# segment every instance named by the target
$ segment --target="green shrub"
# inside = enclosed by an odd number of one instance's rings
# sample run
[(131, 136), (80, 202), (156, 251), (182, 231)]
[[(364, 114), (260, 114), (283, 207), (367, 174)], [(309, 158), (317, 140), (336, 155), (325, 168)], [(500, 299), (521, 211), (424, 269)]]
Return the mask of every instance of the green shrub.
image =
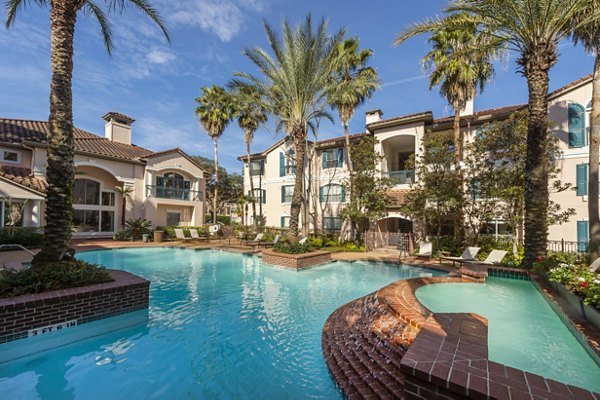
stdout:
[(199, 235), (205, 235), (206, 233), (205, 227), (199, 226), (200, 227), (180, 226), (157, 226), (155, 230), (164, 232), (164, 239), (175, 239), (176, 237), (174, 229), (182, 229), (185, 235), (189, 237), (190, 236), (189, 232), (191, 229), (195, 229)]
[(8, 270), (4, 270), (0, 271), (0, 298), (17, 296), (21, 295), (83, 286), (100, 283), (111, 282), (112, 280), (108, 272), (104, 268), (78, 260), (75, 261), (48, 263), (25, 269), (17, 272)]
[(313, 247), (318, 248), (324, 247), (323, 246), (323, 239), (322, 239), (318, 237), (313, 237), (306, 241), (309, 242)]
[(141, 240), (143, 234), (152, 234), (152, 222), (144, 218), (138, 218), (136, 219), (128, 219), (125, 223), (125, 231), (130, 235), (133, 240)]
[(5, 227), (0, 229), (0, 245), (5, 244), (18, 244), (27, 247), (39, 247), (43, 244), (44, 236), (42, 228), (34, 227)]
[(132, 240), (132, 238), (130, 232), (126, 230), (121, 230), (113, 235), (113, 240), (118, 241), (128, 241)]
[(279, 242), (273, 246), (273, 251), (281, 253), (292, 254), (300, 254), (307, 253), (313, 251), (313, 249), (310, 243), (298, 244), (300, 243), (295, 243)]

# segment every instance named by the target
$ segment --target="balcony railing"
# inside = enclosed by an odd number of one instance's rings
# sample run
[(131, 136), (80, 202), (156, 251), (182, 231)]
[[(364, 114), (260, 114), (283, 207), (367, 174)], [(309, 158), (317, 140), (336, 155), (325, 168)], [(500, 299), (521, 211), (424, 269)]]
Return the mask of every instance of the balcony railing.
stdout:
[(156, 186), (152, 185), (146, 185), (146, 196), (167, 199), (173, 199), (189, 201), (197, 201), (202, 200), (202, 192), (188, 189), (175, 188), (171, 187)]
[(391, 179), (395, 185), (406, 184), (410, 184), (414, 183), (415, 175), (415, 170), (398, 170), (396, 171), (391, 171), (383, 172), (382, 175)]

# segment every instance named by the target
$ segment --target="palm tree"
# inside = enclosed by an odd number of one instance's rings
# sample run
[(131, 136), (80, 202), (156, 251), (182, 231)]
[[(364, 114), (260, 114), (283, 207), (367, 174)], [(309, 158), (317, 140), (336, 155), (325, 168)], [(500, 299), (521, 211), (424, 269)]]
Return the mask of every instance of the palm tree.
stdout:
[[(113, 48), (111, 28), (106, 14), (98, 5), (89, 0), (32, 0), (39, 6), (50, 6), (50, 30), (51, 44), (50, 55), (52, 72), (50, 94), (49, 132), (47, 139), (47, 159), (46, 180), (48, 184), (46, 197), (46, 219), (44, 243), (40, 252), (34, 257), (33, 266), (46, 262), (54, 262), (73, 259), (73, 252), (70, 248), (72, 217), (72, 190), (74, 179), (73, 144), (72, 80), (74, 35), (77, 15), (81, 12), (93, 15), (99, 23), (107, 52), (111, 54)], [(122, 12), (129, 3), (148, 16), (157, 24), (168, 40), (168, 33), (159, 14), (151, 5), (148, 0), (105, 0), (107, 9)], [(5, 26), (9, 27), (13, 24), (20, 9), (31, 2), (27, 0), (4, 0), (8, 15)]]
[[(261, 124), (267, 123), (267, 105), (263, 102), (262, 95), (255, 86), (249, 85), (238, 85), (232, 81), (232, 86), (237, 90), (234, 94), (234, 114), (237, 118), (239, 126), (244, 132), (244, 138), (246, 146), (247, 158), (247, 164), (249, 171), (250, 186), (251, 192), (254, 196), (254, 187), (253, 177), (251, 174), (251, 145), (253, 140), (254, 134)], [(257, 225), (256, 212), (256, 202), (253, 195), (251, 198), (253, 218), (253, 224), (256, 230)]]
[(379, 88), (379, 77), (375, 69), (366, 65), (374, 52), (370, 49), (364, 49), (358, 52), (359, 38), (349, 38), (338, 44), (336, 49), (337, 53), (333, 68), (331, 89), (328, 93), (328, 99), (333, 109), (337, 109), (344, 129), (345, 144), (348, 160), (348, 169), (351, 174), (353, 170), (349, 132), (349, 122), (352, 118), (356, 107), (362, 104), (374, 94), (375, 90)]
[[(590, 122), (588, 186), (588, 205), (589, 239), (590, 237), (589, 249), (592, 261), (600, 257), (600, 226), (599, 185), (600, 139), (600, 22), (597, 20), (582, 25), (574, 31), (573, 38), (576, 43), (581, 42), (587, 52), (595, 55), (592, 86), (592, 106)], [(591, 14), (600, 9), (600, 1), (596, 0), (590, 0), (588, 8), (576, 17), (576, 21), (585, 20)]]
[(208, 135), (213, 139), (214, 149), (215, 183), (213, 201), (213, 223), (217, 223), (217, 215), (219, 176), (218, 151), (218, 140), (231, 120), (233, 115), (231, 94), (222, 87), (215, 85), (211, 87), (202, 87), (203, 95), (195, 99), (198, 104), (195, 112)]
[(286, 19), (282, 22), (283, 43), (269, 24), (265, 22), (265, 29), (273, 56), (261, 48), (246, 49), (245, 54), (258, 68), (264, 79), (245, 73), (238, 73), (237, 75), (250, 81), (265, 96), (265, 100), (279, 120), (278, 129), (283, 127), (294, 143), (296, 168), (295, 181), (290, 213), (290, 242), (298, 242), (299, 218), (304, 196), (303, 188), (306, 148), (308, 130), (313, 128), (313, 121), (320, 116), (332, 120), (332, 116), (324, 111), (335, 55), (335, 51), (345, 32), (341, 31), (332, 37), (327, 34), (327, 21), (322, 20), (313, 32), (312, 16), (308, 15), (304, 22), (292, 28)]
[(559, 42), (576, 30), (599, 19), (600, 13), (597, 8), (587, 16), (579, 20), (575, 19), (588, 9), (589, 0), (455, 0), (446, 11), (451, 12), (467, 13), (476, 19), (479, 30), (520, 55), (518, 59), (519, 71), (527, 78), (529, 95), (528, 104), (528, 114), (527, 154), (525, 170), (525, 245), (524, 266), (531, 267), (536, 258), (546, 256), (548, 222), (547, 218), (549, 199), (548, 176), (549, 159), (547, 150), (548, 136), (548, 95), (549, 71), (556, 62), (558, 57), (557, 47)]
[(121, 225), (124, 230), (125, 227), (125, 216), (127, 199), (131, 199), (131, 194), (132, 194), (134, 190), (132, 186), (125, 185), (121, 186), (116, 186), (114, 187), (114, 191), (122, 196), (122, 204), (121, 221)]

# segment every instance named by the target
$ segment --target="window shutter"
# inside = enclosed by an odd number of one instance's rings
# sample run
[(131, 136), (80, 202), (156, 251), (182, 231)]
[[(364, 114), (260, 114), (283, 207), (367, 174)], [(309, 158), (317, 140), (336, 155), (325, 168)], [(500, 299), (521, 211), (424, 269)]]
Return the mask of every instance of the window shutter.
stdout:
[(576, 167), (576, 176), (577, 192), (577, 196), (584, 196), (588, 194), (588, 164), (578, 164)]
[(284, 153), (280, 153), (280, 177), (286, 176), (285, 175), (285, 157)]
[(471, 182), (471, 195), (473, 200), (476, 200), (480, 198), (480, 182), (475, 179), (474, 178)]
[(475, 138), (477, 139), (481, 139), (482, 137), (482, 128), (480, 127), (478, 127), (475, 132)]
[(586, 252), (588, 250), (589, 240), (589, 225), (588, 221), (577, 221), (577, 233), (578, 251), (582, 252)]
[(253, 197), (253, 195), (251, 191), (249, 189), (248, 194), (248, 196)]
[(345, 186), (341, 186), (341, 201), (342, 203), (346, 201), (346, 195)]
[(342, 148), (338, 148), (337, 151), (337, 164), (338, 168), (339, 168), (343, 167), (344, 149)]
[(285, 217), (281, 216), (280, 219), (280, 225), (282, 228), (285, 227)]
[(327, 168), (327, 150), (326, 152), (325, 150), (321, 152), (322, 164), (322, 168), (323, 170)]
[(265, 204), (266, 202), (266, 190), (262, 190), (262, 203)]
[(284, 203), (285, 201), (285, 186), (282, 186), (281, 189), (281, 203)]
[(322, 185), (319, 189), (319, 200), (322, 204), (324, 201), (324, 196), (323, 191), (324, 187)]
[(570, 103), (568, 106), (568, 124), (569, 146), (572, 148), (585, 146), (585, 110), (582, 105), (575, 103)]

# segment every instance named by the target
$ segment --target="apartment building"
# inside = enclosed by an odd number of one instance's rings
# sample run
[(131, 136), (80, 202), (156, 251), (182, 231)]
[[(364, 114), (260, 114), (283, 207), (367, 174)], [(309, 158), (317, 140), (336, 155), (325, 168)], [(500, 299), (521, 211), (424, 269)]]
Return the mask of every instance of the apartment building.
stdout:
[[(566, 224), (549, 226), (549, 239), (587, 243), (589, 235), (587, 212), (587, 177), (589, 122), (591, 107), (591, 74), (550, 93), (549, 118), (553, 123), (552, 134), (559, 138), (559, 147), (562, 153), (558, 160), (561, 173), (558, 179), (565, 183), (570, 183), (578, 189), (551, 194), (551, 199), (564, 209), (573, 208), (575, 213)], [(382, 175), (392, 178), (396, 183), (387, 195), (388, 214), (378, 222), (379, 230), (390, 232), (411, 232), (413, 228), (411, 218), (401, 213), (400, 208), (406, 200), (406, 195), (418, 178), (406, 163), (412, 155), (420, 156), (423, 138), (430, 132), (452, 129), (453, 117), (435, 118), (430, 111), (384, 119), (382, 110), (377, 109), (366, 113), (365, 132), (353, 135), (351, 140), (357, 140), (364, 135), (373, 135), (378, 140), (375, 149), (383, 158), (379, 169)], [(343, 222), (339, 215), (347, 199), (343, 184), (347, 176), (347, 160), (344, 148), (344, 137), (340, 136), (332, 139), (307, 143), (307, 171), (304, 182), (305, 201), (301, 215), (302, 226), (307, 230), (344, 231)], [(254, 182), (256, 198), (260, 198), (260, 208), (257, 215), (262, 215), (267, 226), (288, 227), (292, 191), (294, 182), (293, 147), (291, 140), (284, 138), (263, 152), (251, 155), (251, 166), (247, 165), (245, 155), (238, 158), (243, 162), (244, 184), (245, 192), (249, 193), (250, 179)], [(480, 127), (489, 122), (506, 119), (514, 112), (526, 108), (523, 104), (474, 112), (472, 101), (462, 113), (460, 122), (466, 142), (473, 141)], [(489, 221), (491, 231), (502, 234), (508, 231), (504, 221)]]
[[(204, 196), (207, 174), (192, 158), (179, 148), (157, 152), (132, 144), (132, 126), (134, 119), (120, 113), (110, 112), (101, 117), (105, 120), (104, 137), (75, 128), (74, 132), (75, 162), (75, 180), (73, 190), (73, 215), (74, 237), (94, 237), (111, 236), (121, 229), (123, 197), (114, 188), (130, 187), (132, 191), (126, 200), (125, 218), (148, 218), (154, 226), (169, 225), (203, 225), (205, 210)], [(47, 154), (47, 136), (49, 131), (48, 122), (4, 118), (0, 118), (0, 226), (43, 226), (44, 218), (46, 182), (45, 177)]]

